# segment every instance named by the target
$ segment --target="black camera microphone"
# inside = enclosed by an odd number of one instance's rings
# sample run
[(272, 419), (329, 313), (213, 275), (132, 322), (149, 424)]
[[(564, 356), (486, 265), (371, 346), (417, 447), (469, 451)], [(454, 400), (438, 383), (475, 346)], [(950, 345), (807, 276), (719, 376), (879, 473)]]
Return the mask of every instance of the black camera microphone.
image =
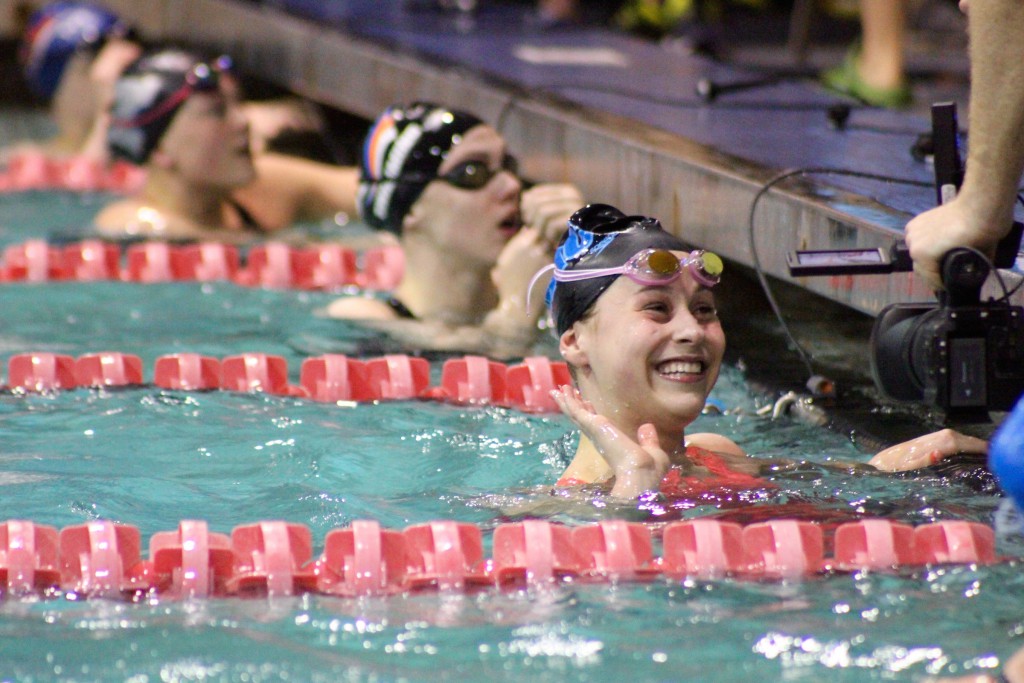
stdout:
[(779, 77), (774, 76), (727, 83), (720, 83), (708, 78), (700, 78), (695, 87), (696, 94), (705, 102), (711, 102), (721, 95), (773, 85), (779, 82)]

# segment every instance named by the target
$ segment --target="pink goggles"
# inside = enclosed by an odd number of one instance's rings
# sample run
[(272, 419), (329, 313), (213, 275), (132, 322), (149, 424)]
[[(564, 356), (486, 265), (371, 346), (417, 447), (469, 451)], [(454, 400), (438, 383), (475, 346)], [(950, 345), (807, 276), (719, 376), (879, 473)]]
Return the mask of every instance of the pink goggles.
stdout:
[(569, 282), (615, 275), (625, 275), (638, 284), (644, 286), (652, 286), (668, 284), (679, 278), (685, 266), (696, 282), (707, 287), (712, 287), (718, 283), (724, 267), (722, 260), (714, 253), (702, 250), (695, 250), (681, 260), (673, 252), (663, 249), (645, 249), (634, 255), (621, 266), (608, 268), (563, 270), (555, 268), (553, 272), (554, 280), (558, 282)]

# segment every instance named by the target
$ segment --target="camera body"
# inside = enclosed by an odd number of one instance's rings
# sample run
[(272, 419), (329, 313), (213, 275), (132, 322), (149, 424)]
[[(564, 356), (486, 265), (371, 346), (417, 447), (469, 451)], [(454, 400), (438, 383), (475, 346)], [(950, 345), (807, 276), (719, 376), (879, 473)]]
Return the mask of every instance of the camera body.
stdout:
[(970, 249), (954, 249), (944, 257), (942, 273), (946, 290), (936, 304), (895, 304), (887, 307), (877, 316), (871, 336), (871, 361), (873, 378), (881, 391), (891, 398), (928, 404), (943, 409), (948, 416), (964, 419), (987, 419), (989, 410), (1009, 410), (1024, 390), (1024, 309), (1004, 301), (980, 301), (980, 291), (990, 269), (984, 257)]

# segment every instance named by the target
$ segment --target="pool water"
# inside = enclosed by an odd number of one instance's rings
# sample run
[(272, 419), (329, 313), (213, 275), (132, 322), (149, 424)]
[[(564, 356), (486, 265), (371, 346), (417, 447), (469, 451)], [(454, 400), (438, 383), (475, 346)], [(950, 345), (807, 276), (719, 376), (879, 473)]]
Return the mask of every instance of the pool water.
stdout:
[[(0, 603), (0, 679), (25, 681), (65, 680), (398, 681), (464, 680), (609, 681), (912, 681), (927, 675), (991, 670), (1019, 647), (1024, 625), (1024, 578), (1016, 561), (989, 566), (940, 567), (896, 574), (857, 573), (782, 582), (733, 580), (569, 585), (546, 591), (484, 590), (468, 594), (423, 593), (360, 600), (318, 596), (130, 604), (107, 600), (8, 600)], [(394, 529), (442, 518), (474, 523), (483, 529), (486, 544), (495, 525), (529, 514), (574, 525), (627, 515), (661, 526), (666, 517), (599, 500), (564, 501), (551, 495), (551, 486), (576, 444), (564, 417), (413, 401), (346, 407), (293, 398), (218, 392), (183, 393), (148, 386), (117, 390), (80, 389), (48, 395), (0, 395), (0, 519), (17, 518), (62, 527), (100, 518), (138, 526), (144, 540), (189, 518), (206, 519), (212, 531), (229, 533), (234, 526), (273, 518), (310, 527), (317, 555), (327, 532), (364, 518)], [(155, 357), (188, 350), (218, 357), (252, 351), (285, 356), (295, 383), (302, 358), (329, 350), (357, 354), (376, 338), (354, 326), (314, 315), (333, 296), (326, 293), (248, 289), (230, 285), (100, 283), (5, 284), (0, 302), (0, 360), (24, 351), (54, 351), (75, 356), (94, 351), (120, 351), (141, 356), (149, 379)], [(998, 499), (955, 480), (853, 473), (830, 464), (867, 461), (848, 436), (784, 417), (774, 421), (755, 412), (767, 399), (750, 389), (740, 368), (727, 366), (713, 396), (727, 412), (701, 417), (692, 429), (724, 432), (759, 457), (796, 459), (803, 464), (773, 477), (781, 490), (753, 507), (775, 511), (795, 502), (827, 519), (878, 515), (915, 524), (948, 519), (991, 522)], [(22, 241), (38, 231), (75, 224), (101, 197), (32, 193), (1, 198), (0, 244)], [(1021, 538), (1003, 538), (998, 549), (1010, 557), (1024, 554)], [(706, 506), (672, 512), (676, 518), (720, 513)], [(436, 384), (441, 361), (431, 363)]]

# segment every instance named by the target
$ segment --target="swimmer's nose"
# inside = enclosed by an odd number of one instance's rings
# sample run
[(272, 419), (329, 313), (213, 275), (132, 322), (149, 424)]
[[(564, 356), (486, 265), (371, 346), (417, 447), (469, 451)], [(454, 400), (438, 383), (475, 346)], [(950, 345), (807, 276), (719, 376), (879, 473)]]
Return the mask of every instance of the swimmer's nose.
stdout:
[(703, 340), (705, 334), (704, 328), (688, 308), (683, 305), (677, 308), (672, 322), (673, 326), (672, 335), (673, 341), (683, 344), (689, 344), (698, 343)]
[(500, 183), (499, 193), (502, 198), (514, 198), (519, 196), (523, 189), (523, 184), (519, 177), (507, 170), (503, 170), (496, 175), (495, 180)]

